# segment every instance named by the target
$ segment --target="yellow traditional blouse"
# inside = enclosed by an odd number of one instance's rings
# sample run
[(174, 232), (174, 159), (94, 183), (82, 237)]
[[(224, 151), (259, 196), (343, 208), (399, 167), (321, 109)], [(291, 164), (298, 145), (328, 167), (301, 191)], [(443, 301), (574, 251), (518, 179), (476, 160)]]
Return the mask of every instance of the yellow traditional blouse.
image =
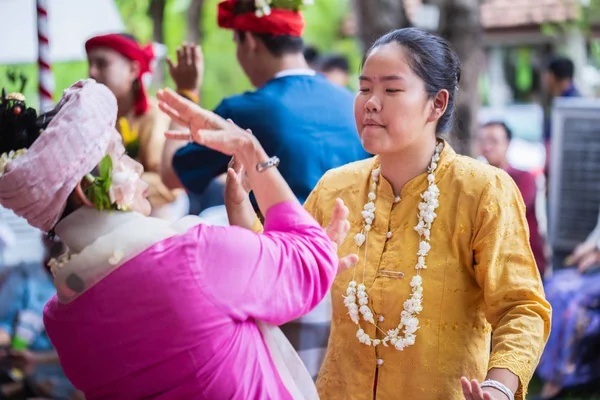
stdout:
[[(420, 327), (417, 331), (415, 344), (399, 351), (392, 347), (373, 347), (359, 343), (356, 336), (357, 325), (352, 322), (343, 301), (347, 286), (353, 275), (353, 268), (341, 273), (332, 286), (333, 309), (332, 326), (327, 355), (316, 385), (322, 399), (389, 400), (393, 399), (454, 400), (463, 399), (460, 383), (461, 376), (483, 380), (490, 368), (506, 368), (519, 377), (521, 386), (515, 398), (522, 400), (549, 335), (551, 310), (545, 298), (542, 284), (529, 243), (525, 207), (516, 185), (505, 172), (467, 157), (457, 155), (446, 143), (436, 173), (436, 183), (440, 191), (438, 213), (431, 230), (431, 249), (426, 260), (427, 268), (421, 272), (423, 283), (423, 310), (418, 316)], [(366, 261), (365, 282), (376, 321), (384, 332), (397, 327), (404, 302), (411, 294), (410, 282), (416, 271), (419, 237), (414, 228), (417, 224), (420, 194), (428, 188), (427, 175), (422, 174), (406, 184), (397, 203), (390, 183), (381, 176), (377, 189), (375, 220), (368, 235), (366, 260), (362, 245), (355, 279), (360, 283)], [(358, 252), (353, 236), (361, 230), (363, 223), (361, 212), (367, 202), (371, 172), (378, 164), (376, 157), (329, 171), (321, 180), (305, 204), (306, 209), (325, 227), (329, 222), (336, 198), (342, 198), (350, 210), (351, 229), (344, 244), (340, 248), (340, 256)], [(372, 324), (361, 322), (366, 332), (373, 338), (381, 336)]]

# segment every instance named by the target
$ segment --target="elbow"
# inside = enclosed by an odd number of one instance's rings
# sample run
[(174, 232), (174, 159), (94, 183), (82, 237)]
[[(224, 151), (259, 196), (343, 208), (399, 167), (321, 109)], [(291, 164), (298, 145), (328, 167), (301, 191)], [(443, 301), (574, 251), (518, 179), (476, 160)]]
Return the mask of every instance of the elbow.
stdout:
[(322, 299), (330, 289), (338, 272), (339, 260), (336, 250), (329, 238), (324, 237), (319, 240), (315, 240), (314, 247), (320, 250), (315, 255), (318, 271), (318, 277), (319, 281), (316, 286), (318, 290), (315, 290), (315, 296), (318, 296), (317, 302), (321, 301)]

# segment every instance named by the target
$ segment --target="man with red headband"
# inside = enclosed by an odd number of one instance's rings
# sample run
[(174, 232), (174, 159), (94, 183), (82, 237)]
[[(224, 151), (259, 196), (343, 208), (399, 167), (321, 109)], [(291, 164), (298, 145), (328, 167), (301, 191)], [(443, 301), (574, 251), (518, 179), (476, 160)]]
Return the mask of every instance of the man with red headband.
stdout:
[(157, 103), (147, 95), (143, 79), (151, 73), (154, 54), (152, 44), (142, 47), (132, 36), (125, 34), (108, 34), (94, 37), (88, 40), (85, 45), (89, 63), (89, 76), (110, 89), (118, 100), (118, 113), (117, 128), (122, 135), (129, 154), (138, 160), (145, 168), (144, 180), (151, 186), (149, 198), (153, 209), (153, 216), (169, 219), (176, 219), (187, 213), (187, 199), (182, 190), (173, 191), (166, 187), (160, 177), (163, 147), (165, 142), (164, 133), (169, 127), (170, 119), (158, 109)]
[[(280, 159), (279, 169), (299, 200), (304, 202), (321, 177), (327, 170), (368, 157), (358, 138), (353, 115), (354, 96), (346, 89), (333, 84), (309, 68), (303, 55), (304, 45), (301, 37), (305, 24), (300, 8), (313, 1), (301, 0), (284, 0), (259, 1), (226, 0), (218, 5), (218, 25), (233, 30), (239, 64), (257, 90), (224, 99), (216, 109), (216, 113), (251, 131), (258, 139), (269, 155), (276, 156)], [(183, 141), (177, 151), (165, 146), (165, 159), (172, 157), (173, 168), (179, 180), (170, 178), (163, 168), (163, 178), (175, 186), (180, 181), (191, 193), (202, 194), (213, 179), (226, 172), (229, 158), (197, 144), (187, 144)], [(282, 327), (312, 375), (316, 377), (324, 356), (329, 335), (331, 316), (330, 304), (327, 300), (302, 320), (293, 322)]]

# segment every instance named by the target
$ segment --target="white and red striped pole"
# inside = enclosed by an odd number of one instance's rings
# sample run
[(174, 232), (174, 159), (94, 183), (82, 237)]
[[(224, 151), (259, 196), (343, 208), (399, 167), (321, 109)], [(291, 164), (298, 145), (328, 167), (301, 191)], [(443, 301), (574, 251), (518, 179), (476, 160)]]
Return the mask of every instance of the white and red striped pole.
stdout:
[(53, 98), (54, 84), (54, 77), (51, 68), (49, 41), (49, 32), (48, 15), (47, 0), (36, 0), (37, 12), (38, 51), (38, 87), (40, 102), (40, 112), (44, 112), (53, 108), (54, 104)]

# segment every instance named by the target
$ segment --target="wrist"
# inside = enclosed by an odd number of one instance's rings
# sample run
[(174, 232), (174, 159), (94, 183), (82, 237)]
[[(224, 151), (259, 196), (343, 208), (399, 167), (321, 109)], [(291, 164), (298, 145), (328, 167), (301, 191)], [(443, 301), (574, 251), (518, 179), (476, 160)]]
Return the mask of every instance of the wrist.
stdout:
[(200, 98), (199, 95), (199, 91), (198, 89), (194, 89), (180, 88), (179, 86), (176, 90), (177, 93), (182, 96), (195, 103), (199, 103)]
[(501, 391), (497, 389), (489, 387), (482, 388), (482, 391), (491, 394), (493, 399), (498, 400), (510, 400), (508, 396)]
[(233, 194), (229, 194), (227, 189), (226, 188), (224, 195), (224, 203), (227, 209), (232, 208), (231, 212), (240, 208), (244, 205), (246, 201), (249, 201), (249, 194), (244, 195), (243, 197), (234, 195)]
[(238, 152), (233, 156), (240, 160), (248, 174), (252, 174), (256, 172), (257, 165), (268, 160), (268, 156), (260, 144), (253, 135), (248, 134), (241, 142)]

